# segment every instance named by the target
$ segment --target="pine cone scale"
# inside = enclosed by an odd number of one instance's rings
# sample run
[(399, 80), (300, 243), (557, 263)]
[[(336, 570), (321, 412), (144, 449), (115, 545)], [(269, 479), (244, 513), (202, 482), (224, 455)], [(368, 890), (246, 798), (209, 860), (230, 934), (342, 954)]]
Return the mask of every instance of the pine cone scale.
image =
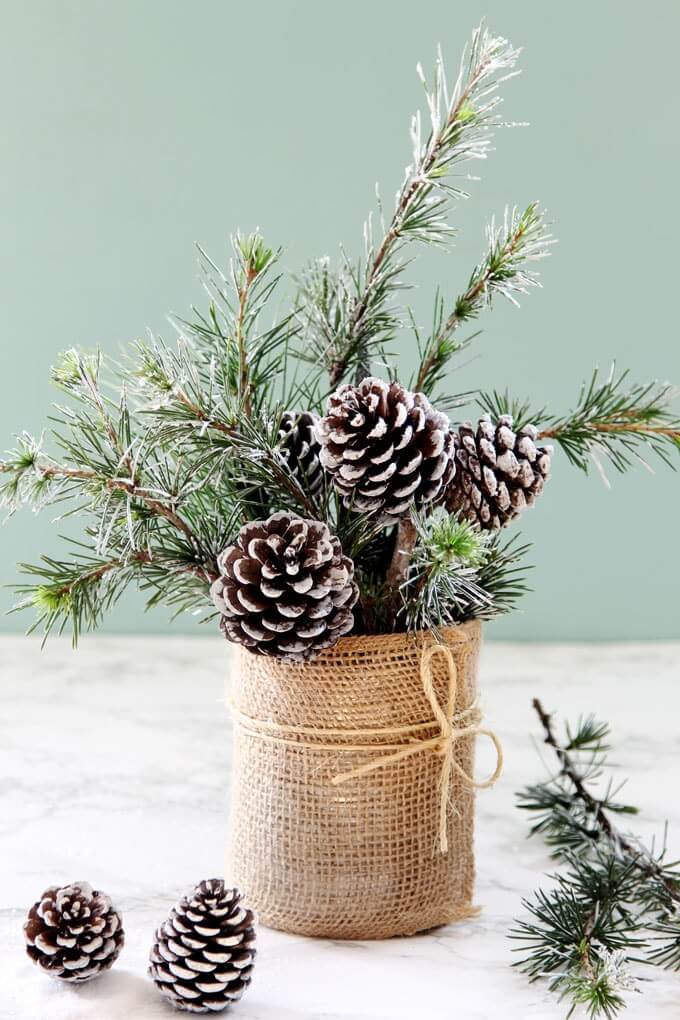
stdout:
[(24, 926), (26, 950), (32, 960), (53, 976), (69, 982), (79, 983), (89, 980), (113, 965), (124, 943), (124, 934), (120, 918), (106, 895), (81, 882), (63, 887), (49, 887), (42, 895), (41, 899), (31, 907)]
[(220, 624), (227, 638), (257, 653), (306, 662), (324, 648), (331, 647), (340, 636), (352, 628), (354, 620), (351, 610), (358, 597), (352, 561), (343, 555), (339, 542), (322, 523), (279, 511), (266, 521), (250, 523), (242, 528), (236, 543), (224, 551), (218, 559), (221, 574), (211, 587), (212, 598), (221, 614)]
[(513, 430), (511, 417), (503, 414), (495, 425), (488, 416), (481, 418), (475, 430), (469, 421), (461, 425), (455, 438), (455, 455), (457, 470), (454, 481), (447, 490), (446, 505), (449, 511), (463, 516), (475, 522), (483, 529), (495, 529), (506, 526), (526, 508), (532, 506), (543, 490), (545, 482), (549, 476), (552, 447), (536, 447), (537, 429), (532, 425), (526, 425), (517, 432)]
[(317, 436), (321, 444), (320, 460), (350, 510), (378, 515), (385, 524), (393, 523), (413, 506), (417, 508), (440, 497), (454, 472), (453, 441), (447, 417), (435, 411), (423, 394), (410, 392), (400, 385), (369, 377), (356, 386), (345, 385), (329, 398), (326, 416), (317, 425)]
[(318, 420), (318, 416), (311, 412), (296, 413), (286, 410), (281, 417), (279, 424), (279, 455), (286, 469), (313, 498), (319, 495), (324, 485), (324, 475), (319, 459), (320, 448), (315, 431)]
[(184, 897), (171, 912), (165, 923), (158, 928), (150, 956), (150, 974), (159, 989), (178, 1010), (197, 1013), (220, 1012), (242, 996), (250, 982), (255, 955), (254, 914), (240, 906), (240, 893), (235, 889), (228, 889), (220, 879), (199, 883), (190, 897)]

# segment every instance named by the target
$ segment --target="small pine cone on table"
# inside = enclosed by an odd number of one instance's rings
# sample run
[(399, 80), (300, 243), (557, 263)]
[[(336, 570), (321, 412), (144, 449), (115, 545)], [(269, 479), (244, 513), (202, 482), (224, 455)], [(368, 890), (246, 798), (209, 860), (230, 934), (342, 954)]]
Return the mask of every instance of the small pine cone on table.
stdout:
[(552, 446), (536, 446), (538, 431), (534, 425), (528, 424), (515, 432), (511, 415), (501, 415), (495, 425), (487, 414), (480, 419), (476, 430), (470, 421), (461, 425), (455, 438), (456, 477), (446, 493), (446, 508), (476, 523), (484, 530), (498, 529), (507, 525), (527, 507), (533, 505), (550, 473)]
[(281, 415), (278, 434), (279, 440), (278, 451), (289, 472), (312, 497), (320, 492), (324, 483), (324, 473), (319, 459), (320, 447), (315, 432), (319, 417), (312, 412), (299, 413), (287, 411)]
[(149, 974), (159, 990), (179, 1010), (195, 1013), (220, 1012), (241, 998), (250, 983), (255, 955), (254, 913), (241, 905), (241, 894), (237, 889), (227, 888), (221, 879), (204, 880), (195, 887), (191, 894), (182, 898), (156, 932), (150, 955)]
[(39, 900), (31, 907), (24, 925), (26, 948), (29, 957), (49, 975), (68, 982), (79, 983), (89, 981), (113, 965), (124, 945), (124, 933), (120, 916), (113, 906), (109, 897), (84, 882), (77, 882), (63, 887), (53, 886), (46, 889)]
[(356, 386), (343, 384), (328, 400), (327, 413), (317, 426), (317, 435), (322, 446), (320, 459), (347, 507), (354, 511), (378, 515), (385, 524), (394, 523), (414, 508), (433, 503), (441, 498), (455, 471), (453, 438), (447, 416), (436, 411), (424, 394), (411, 392), (397, 382), (388, 383), (369, 376)]
[(293, 513), (277, 512), (267, 520), (245, 524), (235, 544), (228, 547), (218, 557), (219, 576), (211, 586), (211, 596), (221, 615), (220, 625), (227, 639), (243, 645), (253, 652), (296, 662), (309, 661), (321, 651), (331, 647), (354, 627), (353, 609), (358, 597), (352, 560), (343, 555), (340, 543), (323, 522), (298, 517)]

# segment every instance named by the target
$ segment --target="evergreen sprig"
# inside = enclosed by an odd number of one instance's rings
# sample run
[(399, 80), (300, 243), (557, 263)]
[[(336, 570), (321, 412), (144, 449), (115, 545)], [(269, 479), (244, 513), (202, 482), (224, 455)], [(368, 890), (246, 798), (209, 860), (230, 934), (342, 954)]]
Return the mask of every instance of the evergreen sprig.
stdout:
[(413, 384), (415, 389), (431, 394), (444, 377), (451, 357), (470, 345), (477, 333), (459, 339), (458, 331), (461, 325), (477, 317), (485, 307), (490, 306), (495, 295), (501, 295), (517, 305), (517, 295), (526, 294), (532, 287), (541, 286), (532, 264), (550, 254), (550, 247), (554, 242), (545, 223), (544, 215), (537, 202), (532, 202), (522, 213), (516, 208), (505, 210), (503, 222), (500, 226), (493, 219), (487, 228), (487, 249), (483, 258), (473, 270), (465, 290), (456, 300), (450, 313), (446, 316), (444, 301), (439, 293), (436, 298), (433, 329), (424, 345), (416, 331), (420, 360), (419, 368)]
[(150, 441), (148, 434), (136, 429), (123, 384), (117, 402), (106, 397), (100, 357), (69, 349), (53, 368), (53, 382), (71, 398), (70, 403), (57, 405), (53, 436), (62, 456), (57, 459), (45, 453), (44, 444), (24, 432), (19, 438), (17, 446), (0, 464), (0, 498), (11, 512), (24, 502), (37, 508), (58, 502), (70, 505), (66, 513), (84, 515), (86, 543), (69, 542), (67, 557), (45, 556), (39, 564), (22, 566), (29, 580), (18, 586), (18, 609), (34, 606), (36, 623), (47, 634), (70, 626), (75, 643), (82, 631), (96, 628), (105, 613), (132, 582), (152, 590), (151, 605), (162, 589), (167, 601), (191, 610), (207, 605), (207, 586), (216, 573), (215, 559), (234, 534), (238, 497), (221, 486), (217, 507), (211, 478), (198, 462), (187, 463), (180, 452)]
[(401, 612), (410, 630), (428, 629), (437, 632), (441, 627), (463, 622), (472, 618), (489, 619), (508, 611), (527, 590), (523, 580), (526, 567), (519, 564), (528, 546), (518, 547), (514, 541), (503, 544), (498, 537), (480, 531), (469, 523), (439, 508), (429, 515), (414, 514), (415, 538), (408, 574), (401, 588), (403, 601)]
[[(377, 513), (358, 513), (344, 504), (329, 475), (317, 486), (307, 485), (303, 469), (291, 471), (285, 437), (293, 413), (325, 414), (330, 386), (366, 375), (379, 360), (382, 376), (400, 381), (389, 345), (411, 313), (400, 300), (411, 258), (425, 245), (444, 246), (451, 240), (450, 204), (466, 195), (463, 184), (471, 163), (487, 157), (498, 126), (502, 84), (515, 75), (519, 51), (480, 24), (464, 53), (456, 83), (449, 87), (440, 52), (431, 85), (423, 78), (428, 113), (412, 122), (413, 155), (391, 213), (367, 220), (362, 259), (342, 253), (338, 268), (321, 258), (304, 272), (295, 301), (281, 315), (270, 312), (281, 283), (280, 252), (257, 233), (234, 235), (226, 271), (198, 248), (208, 306), (172, 321), (178, 335), (171, 344), (153, 336), (132, 346), (131, 357), (112, 371), (99, 354), (68, 349), (55, 364), (51, 379), (61, 392), (46, 438), (22, 433), (0, 465), (0, 501), (11, 513), (20, 506), (56, 505), (61, 516), (80, 515), (84, 520), (84, 545), (30, 567), (19, 604), (33, 605), (45, 630), (71, 625), (75, 636), (100, 622), (103, 612), (129, 583), (145, 590), (150, 604), (165, 603), (175, 611), (210, 612), (209, 586), (218, 569), (218, 558), (244, 524), (283, 509), (327, 524), (353, 562), (360, 589), (354, 631), (372, 633), (415, 627), (433, 628), (510, 611), (527, 588), (522, 544), (515, 539), (507, 543), (431, 505), (390, 524)], [(557, 417), (494, 390), (478, 398), (489, 413), (513, 415), (515, 433), (524, 423), (539, 421), (542, 440), (553, 439), (583, 471), (604, 452), (620, 471), (652, 450), (668, 463), (680, 440), (680, 423), (670, 408), (671, 388), (657, 384), (630, 386), (625, 373), (601, 381), (596, 372), (571, 413)], [(412, 387), (433, 395), (436, 412), (453, 411), (473, 395), (446, 393), (445, 376), (453, 358), (474, 336), (465, 330), (499, 294), (513, 301), (537, 284), (535, 268), (553, 244), (543, 213), (536, 202), (488, 226), (486, 249), (452, 306), (438, 293), (432, 327), (426, 337), (414, 326), (421, 361)], [(380, 450), (385, 484), (394, 472), (418, 471), (417, 453), (406, 463), (402, 446)], [(483, 498), (470, 479), (477, 463), (458, 448), (448, 485), (472, 486), (471, 500)], [(582, 839), (567, 810), (558, 838)], [(495, 472), (486, 465), (478, 480), (493, 489)], [(557, 826), (560, 793), (552, 790), (552, 812)], [(461, 441), (452, 421), (449, 450)], [(305, 456), (317, 453), (307, 432)]]
[(353, 371), (360, 376), (367, 374), (373, 354), (391, 339), (401, 324), (401, 315), (394, 306), (395, 295), (406, 285), (403, 278), (409, 259), (405, 251), (411, 243), (444, 244), (453, 234), (445, 216), (451, 198), (468, 197), (464, 189), (451, 178), (465, 162), (487, 158), (494, 130), (498, 125), (499, 86), (517, 73), (514, 69), (519, 53), (505, 39), (493, 36), (483, 23), (474, 31), (470, 47), (465, 51), (453, 90), (449, 90), (442, 55), (437, 58), (432, 86), (428, 85), (419, 65), (418, 72), (426, 92), (429, 126), (425, 135), (419, 111), (412, 120), (413, 157), (397, 195), (393, 215), (385, 223), (380, 205), (381, 239), (376, 239), (372, 215), (364, 226), (365, 257), (363, 265), (355, 265), (344, 255), (339, 270), (333, 272), (327, 259), (314, 262), (301, 281), (301, 303), (307, 341), (327, 365), (332, 389)]
[(516, 429), (529, 422), (539, 422), (541, 427), (539, 438), (557, 443), (574, 466), (587, 473), (593, 462), (604, 476), (602, 458), (621, 473), (637, 461), (649, 467), (645, 458), (648, 453), (654, 453), (668, 466), (675, 468), (672, 455), (680, 451), (680, 418), (673, 410), (673, 402), (677, 395), (676, 389), (667, 383), (630, 383), (628, 370), (618, 373), (614, 364), (604, 379), (596, 368), (589, 380), (583, 383), (575, 408), (563, 416), (550, 416), (545, 408), (533, 410), (529, 402), (511, 398), (508, 392), (494, 391), (480, 394), (479, 403), (484, 411), (492, 415), (512, 414)]
[(563, 741), (558, 740), (551, 717), (536, 698), (533, 704), (542, 726), (545, 744), (555, 753), (558, 768), (545, 781), (527, 787), (518, 794), (518, 806), (534, 815), (529, 834), (541, 834), (566, 869), (550, 877), (553, 883), (549, 890), (540, 890), (523, 904), (530, 918), (517, 921), (510, 937), (519, 943), (517, 966), (533, 980), (547, 978), (550, 989), (569, 1002), (569, 1016), (582, 1005), (590, 1018), (614, 1018), (625, 1005), (624, 993), (640, 987), (631, 967), (642, 962), (680, 969), (680, 867), (665, 860), (665, 847), (657, 853), (617, 826), (613, 818), (637, 814), (637, 808), (618, 801), (619, 788), (605, 774), (610, 727), (587, 715), (573, 729), (567, 725)]
[(636, 459), (645, 463), (644, 453), (651, 450), (672, 468), (671, 453), (680, 451), (680, 419), (671, 410), (671, 403), (676, 395), (675, 389), (666, 383), (629, 384), (627, 370), (617, 375), (613, 365), (610, 373), (604, 380), (600, 380), (598, 370), (594, 371), (590, 381), (583, 384), (577, 405), (573, 411), (563, 417), (553, 419), (542, 429), (541, 438), (553, 440), (559, 444), (572, 464), (587, 473), (590, 459), (597, 461), (597, 454), (602, 452), (615, 469), (622, 472)]

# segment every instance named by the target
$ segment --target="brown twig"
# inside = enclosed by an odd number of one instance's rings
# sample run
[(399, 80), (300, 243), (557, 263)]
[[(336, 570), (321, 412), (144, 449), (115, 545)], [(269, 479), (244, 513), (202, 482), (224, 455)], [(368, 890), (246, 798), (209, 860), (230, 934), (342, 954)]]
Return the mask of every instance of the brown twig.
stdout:
[[(195, 536), (191, 528), (175, 511), (156, 500), (142, 487), (124, 479), (103, 478), (95, 472), (88, 469), (72, 468), (66, 466), (49, 464), (37, 465), (33, 467), (42, 478), (61, 478), (97, 482), (111, 491), (121, 491), (142, 502), (155, 514), (164, 518), (187, 537), (193, 545), (197, 545)], [(11, 464), (0, 463), (0, 472), (8, 473), (14, 470)]]
[(209, 427), (228, 435), (234, 435), (234, 428), (209, 416), (197, 404), (196, 405), (180, 387), (173, 387), (173, 393), (176, 399), (200, 421)]
[[(90, 583), (97, 580), (109, 572), (125, 565), (124, 561), (117, 559), (113, 559), (82, 575), (77, 579), (62, 585), (52, 592), (58, 596), (69, 594), (76, 586), (86, 583)], [(151, 562), (151, 554), (144, 552), (133, 553), (129, 560), (139, 562)]]
[(239, 356), (239, 395), (241, 399), (244, 414), (249, 418), (252, 414), (252, 402), (250, 390), (248, 355), (245, 328), (245, 318), (250, 288), (258, 273), (250, 264), (246, 269), (243, 285), (238, 289), (239, 310), (236, 325), (236, 338)]
[[(150, 564), (154, 562), (153, 554), (145, 551), (136, 551), (124, 560), (117, 558), (102, 564), (73, 581), (65, 584), (54, 590), (56, 596), (68, 594), (78, 585), (85, 583), (92, 583), (111, 571), (126, 566), (130, 563)], [(217, 575), (209, 571), (203, 566), (186, 564), (178, 568), (179, 572), (188, 573), (204, 576), (206, 580), (213, 581)]]
[(544, 743), (552, 747), (560, 763), (562, 774), (568, 778), (574, 787), (575, 794), (592, 816), (596, 827), (602, 833), (616, 846), (633, 860), (642, 873), (648, 877), (653, 877), (663, 884), (669, 895), (675, 902), (680, 903), (680, 892), (673, 880), (667, 877), (658, 863), (645, 854), (641, 855), (640, 849), (628, 840), (611, 822), (602, 804), (590, 793), (569, 753), (557, 740), (554, 733), (550, 714), (546, 712), (538, 698), (533, 698), (532, 705), (538, 716), (545, 734)]
[[(612, 424), (600, 423), (588, 423), (587, 428), (596, 432), (621, 433), (640, 433), (665, 436), (680, 441), (680, 430), (676, 428), (637, 424), (633, 422)], [(559, 425), (551, 429), (542, 430), (539, 434), (538, 439), (559, 439), (566, 426)]]
[(386, 576), (386, 587), (393, 592), (396, 599), (402, 585), (407, 577), (412, 554), (415, 546), (417, 535), (416, 527), (410, 517), (405, 517), (400, 520), (397, 530), (392, 558)]

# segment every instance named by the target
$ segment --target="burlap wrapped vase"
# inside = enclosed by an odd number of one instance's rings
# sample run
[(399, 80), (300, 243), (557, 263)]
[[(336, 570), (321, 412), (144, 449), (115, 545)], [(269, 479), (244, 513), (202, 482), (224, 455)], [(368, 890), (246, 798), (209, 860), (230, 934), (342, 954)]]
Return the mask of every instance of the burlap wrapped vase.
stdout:
[(351, 939), (369, 939), (408, 934), (468, 917), (473, 911), (474, 741), (479, 732), (492, 738), (498, 753), (498, 766), (488, 785), (500, 772), (501, 750), (493, 734), (481, 728), (475, 693), (482, 625), (473, 622), (444, 630), (439, 644), (430, 633), (411, 637), (403, 634), (345, 638), (308, 665), (291, 665), (241, 650), (229, 693), (235, 725), (229, 873), (265, 925), (299, 934)]

